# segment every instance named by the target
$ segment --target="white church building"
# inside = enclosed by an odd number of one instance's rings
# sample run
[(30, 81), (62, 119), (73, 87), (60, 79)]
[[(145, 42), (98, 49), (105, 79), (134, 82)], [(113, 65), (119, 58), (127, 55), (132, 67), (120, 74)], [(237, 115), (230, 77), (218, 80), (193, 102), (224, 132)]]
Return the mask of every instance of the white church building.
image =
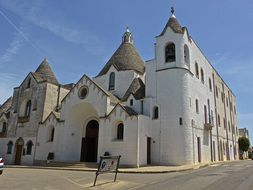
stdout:
[(223, 160), (233, 160), (238, 159), (238, 132), (236, 106), (236, 100), (233, 93), (204, 55), (191, 37), (186, 27), (181, 27), (173, 12), (162, 32), (156, 38), (154, 49), (154, 59), (144, 62), (135, 48), (131, 32), (127, 29), (118, 48), (96, 77), (91, 78), (85, 75), (75, 84), (60, 84), (56, 78), (47, 60), (43, 60), (36, 71), (29, 73), (19, 87), (14, 88), (14, 94), (0, 108), (0, 153), (4, 158), (7, 164), (20, 164), (25, 165), (45, 163), (50, 156), (55, 162), (99, 162), (99, 156), (106, 154), (115, 155), (121, 155), (121, 164), (136, 167), (150, 164), (157, 165), (182, 165)]

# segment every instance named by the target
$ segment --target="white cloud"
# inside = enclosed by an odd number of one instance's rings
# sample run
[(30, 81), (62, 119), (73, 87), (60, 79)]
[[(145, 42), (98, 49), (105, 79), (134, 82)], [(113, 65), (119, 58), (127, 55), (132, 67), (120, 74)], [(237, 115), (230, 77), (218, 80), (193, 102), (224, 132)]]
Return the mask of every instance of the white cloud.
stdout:
[(216, 56), (213, 60), (212, 58), (212, 63), (219, 69), (222, 74), (233, 76), (239, 76), (243, 78), (248, 77), (252, 78), (253, 62), (253, 57), (239, 56), (231, 56), (227, 53), (223, 53), (225, 54), (216, 54)]
[(19, 33), (15, 33), (15, 35), (13, 39), (10, 43), (6, 50), (2, 53), (0, 55), (0, 65), (2, 65), (6, 63), (11, 61), (14, 55), (15, 56), (18, 52), (21, 47), (22, 47), (23, 43), (24, 39), (23, 41), (23, 36)]
[(17, 81), (19, 80), (19, 76), (14, 74), (6, 73), (2, 73), (1, 71), (0, 76), (0, 104), (2, 104), (8, 97), (12, 96), (13, 92), (13, 88), (16, 84), (17, 86)]
[(56, 12), (59, 10), (54, 10), (54, 15), (50, 15), (50, 14), (46, 9), (45, 5), (43, 5), (43, 1), (39, 0), (33, 1), (22, 1), (22, 3), (18, 0), (8, 1), (10, 0), (2, 0), (0, 3), (3, 7), (15, 14), (35, 25), (40, 27), (51, 32), (57, 36), (60, 37), (66, 41), (71, 43), (89, 45), (95, 44), (99, 42), (98, 37), (86, 30), (79, 30), (69, 26), (58, 16), (53, 16), (56, 15), (62, 15), (64, 14), (60, 12)]

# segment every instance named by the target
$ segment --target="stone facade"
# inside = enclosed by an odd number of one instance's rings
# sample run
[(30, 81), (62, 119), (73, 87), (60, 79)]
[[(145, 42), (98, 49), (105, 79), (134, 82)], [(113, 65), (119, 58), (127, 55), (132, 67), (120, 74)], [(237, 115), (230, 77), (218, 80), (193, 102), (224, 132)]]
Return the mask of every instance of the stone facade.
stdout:
[(50, 67), (45, 59), (35, 72), (29, 73), (21, 85), (14, 89), (12, 101), (8, 109), (1, 107), (0, 118), (0, 127), (7, 123), (7, 131), (0, 137), (0, 154), (4, 155), (7, 163), (24, 164), (33, 164), (46, 162), (48, 155), (53, 155), (54, 161), (69, 162), (97, 162), (100, 155), (107, 153), (114, 155), (122, 155), (121, 164), (138, 167), (146, 164), (169, 165), (181, 165), (222, 160), (233, 160), (238, 159), (238, 132), (236, 106), (236, 99), (233, 93), (210, 63), (190, 36), (186, 27), (181, 27), (174, 14), (172, 14), (162, 33), (156, 37), (155, 52), (155, 58), (144, 63), (134, 46), (131, 32), (127, 29), (123, 36), (120, 46), (96, 77), (90, 78), (85, 75), (74, 85), (63, 85), (59, 84)]
[[(14, 91), (11, 105), (9, 107), (8, 111), (3, 114), (8, 113), (9, 116), (7, 120), (8, 125), (5, 137), (6, 138), (0, 139), (1, 146), (1, 150), (0, 154), (6, 155), (6, 163), (9, 164), (13, 163), (20, 164), (32, 164), (34, 159), (36, 140), (38, 134), (38, 130), (40, 123), (45, 120), (52, 111), (56, 109), (57, 105), (57, 101), (59, 102), (66, 94), (69, 90), (61, 87), (60, 85), (51, 83), (47, 80), (43, 81), (38, 81), (33, 73), (29, 73), (25, 79), (19, 87), (14, 88)], [(14, 155), (17, 157), (17, 140), (22, 138), (22, 152), (19, 152), (19, 156), (23, 158), (21, 159), (15, 158)], [(33, 145), (32, 152), (26, 155), (27, 149), (27, 144), (30, 140)], [(12, 151), (7, 154), (6, 149), (8, 143), (12, 143), (13, 145)], [(48, 60), (44, 60), (40, 66), (45, 64)]]

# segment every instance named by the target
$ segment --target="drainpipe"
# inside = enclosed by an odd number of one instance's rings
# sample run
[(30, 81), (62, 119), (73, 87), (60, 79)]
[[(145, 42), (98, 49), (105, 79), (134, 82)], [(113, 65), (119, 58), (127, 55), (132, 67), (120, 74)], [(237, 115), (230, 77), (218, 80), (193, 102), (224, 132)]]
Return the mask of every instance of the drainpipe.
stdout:
[[(155, 53), (154, 51), (155, 57), (155, 84), (156, 82), (155, 89), (155, 94), (156, 92), (155, 100), (157, 105), (158, 105), (157, 98), (158, 95), (157, 90), (158, 92), (157, 85), (158, 87), (157, 82), (158, 77), (157, 76), (157, 72), (156, 72), (158, 68), (157, 67), (157, 45), (156, 43), (154, 44), (155, 48)], [(158, 117), (159, 121), (159, 143), (158, 141), (159, 145), (159, 163), (161, 163), (161, 127), (162, 123), (161, 118), (161, 106), (157, 106), (159, 107)], [(151, 111), (152, 109), (151, 114), (151, 118), (154, 118), (153, 117), (153, 111), (154, 105), (152, 100), (152, 106)], [(154, 123), (154, 120), (152, 119), (152, 124)], [(152, 130), (153, 130), (153, 126), (152, 125)]]
[(58, 92), (57, 97), (57, 101), (56, 109), (57, 113), (59, 110), (59, 106), (60, 94), (61, 86), (59, 83), (58, 87), (58, 91), (57, 89)]
[[(234, 126), (234, 120), (232, 120), (231, 104), (230, 93), (227, 93), (229, 94), (229, 106), (230, 110), (229, 108), (230, 118), (230, 125), (232, 132), (232, 136), (231, 134), (232, 138), (233, 150), (233, 155), (235, 161), (234, 145), (233, 130), (235, 133), (234, 129), (233, 125)], [(233, 121), (233, 124), (232, 123)]]
[[(210, 135), (210, 146), (211, 158), (211, 162), (213, 162), (213, 154), (212, 139), (212, 128), (209, 133)], [(210, 125), (212, 122), (211, 114), (210, 107), (210, 101), (208, 98), (208, 121)]]
[(140, 136), (139, 122), (139, 116), (136, 117), (137, 121), (137, 160), (136, 165), (139, 169), (140, 164), (139, 166), (139, 161), (140, 155), (139, 157), (140, 150), (139, 152), (140, 141), (139, 134)]
[(222, 84), (223, 98), (224, 102), (223, 100), (224, 110), (225, 119), (226, 131), (227, 144), (226, 148), (227, 147), (226, 153), (227, 159), (228, 160), (230, 160), (229, 153), (228, 155), (229, 151), (229, 147), (228, 132), (227, 120), (226, 107), (226, 101), (224, 89), (224, 84)]
[(217, 113), (217, 109), (216, 94), (216, 86), (215, 81), (214, 74), (212, 74), (213, 82), (213, 87), (214, 91), (213, 89), (214, 95), (214, 100), (215, 108), (214, 112), (215, 110), (216, 125), (217, 137), (217, 141), (218, 155), (218, 159), (221, 160), (220, 154), (220, 150), (219, 135), (218, 124)]
[(192, 122), (191, 126), (192, 124), (192, 133), (193, 147), (193, 162), (195, 165), (195, 142), (194, 129), (194, 123)]
[(33, 166), (35, 162), (35, 158), (37, 150), (38, 136), (40, 125), (41, 121), (40, 123), (39, 121), (38, 128), (36, 136), (34, 149), (33, 162)]

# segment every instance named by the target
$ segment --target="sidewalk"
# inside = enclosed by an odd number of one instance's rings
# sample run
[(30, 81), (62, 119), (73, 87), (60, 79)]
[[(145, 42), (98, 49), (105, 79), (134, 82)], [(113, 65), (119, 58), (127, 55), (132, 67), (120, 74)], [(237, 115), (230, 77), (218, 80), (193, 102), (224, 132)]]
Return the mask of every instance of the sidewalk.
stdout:
[[(206, 167), (212, 165), (219, 165), (225, 162), (215, 162), (211, 163), (204, 163), (191, 165), (177, 166), (145, 166), (137, 168), (119, 168), (119, 173), (137, 173), (141, 174), (141, 173), (145, 174), (152, 173), (164, 173), (177, 172), (191, 170), (198, 169), (204, 167)], [(39, 169), (56, 170), (60, 170), (79, 171), (92, 172), (96, 172), (97, 168), (98, 167), (92, 166), (94, 167), (78, 166), (64, 166), (60, 167), (56, 166), (51, 167), (47, 166), (29, 166), (11, 165), (7, 165), (4, 167), (9, 168), (13, 168), (32, 169)]]

